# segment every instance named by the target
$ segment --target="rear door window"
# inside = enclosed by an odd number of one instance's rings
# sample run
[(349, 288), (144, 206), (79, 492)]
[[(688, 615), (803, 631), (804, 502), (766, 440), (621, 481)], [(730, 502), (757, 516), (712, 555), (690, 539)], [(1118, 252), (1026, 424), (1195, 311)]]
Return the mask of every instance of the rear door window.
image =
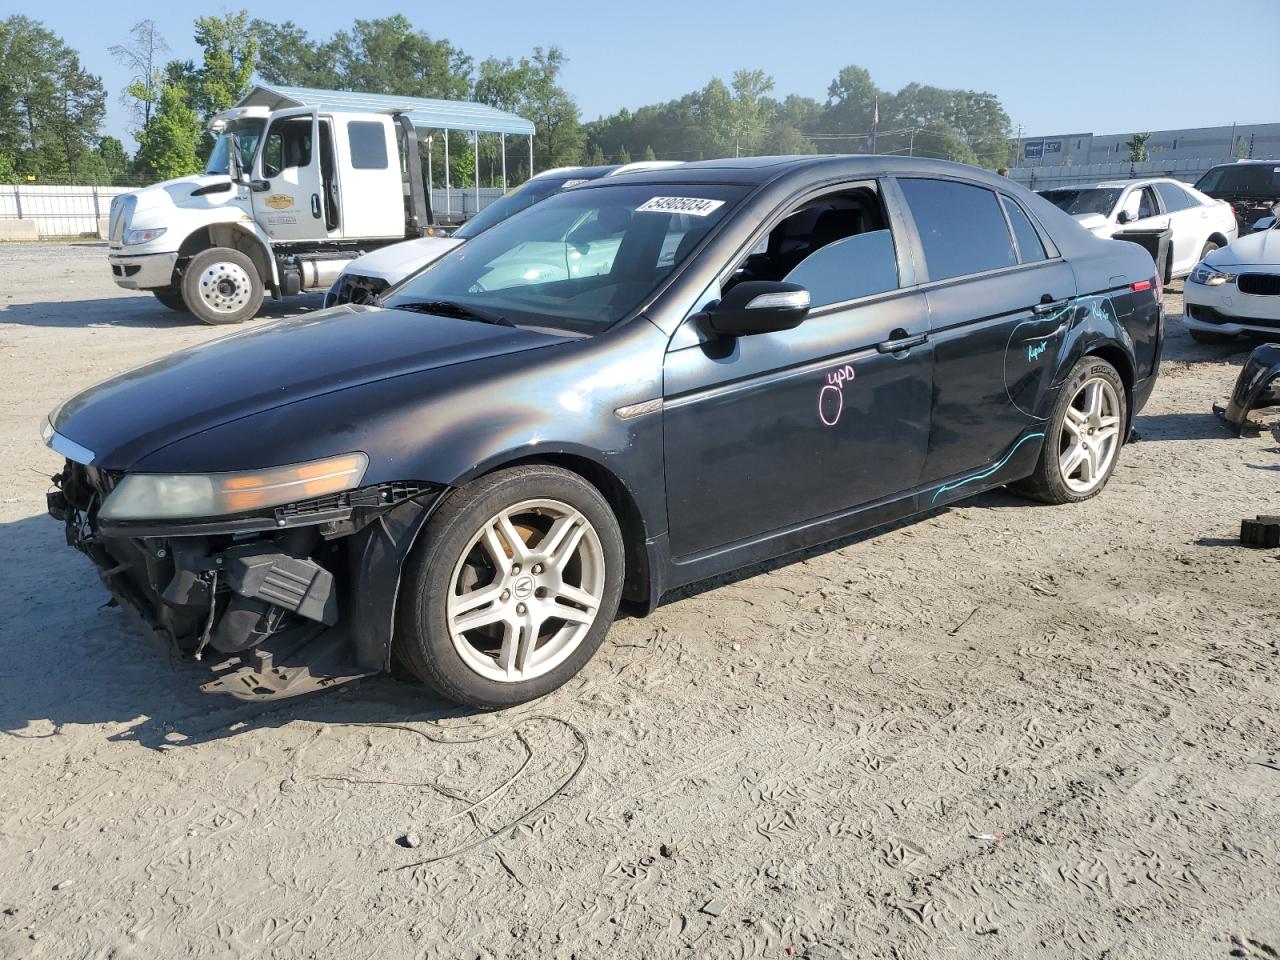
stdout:
[(923, 248), (930, 281), (981, 273), (1018, 264), (1008, 224), (995, 193), (987, 188), (950, 181), (910, 178), (899, 181), (917, 228)]
[(1167, 212), (1175, 212), (1187, 209), (1198, 204), (1182, 189), (1172, 183), (1158, 183), (1153, 186), (1164, 203)]

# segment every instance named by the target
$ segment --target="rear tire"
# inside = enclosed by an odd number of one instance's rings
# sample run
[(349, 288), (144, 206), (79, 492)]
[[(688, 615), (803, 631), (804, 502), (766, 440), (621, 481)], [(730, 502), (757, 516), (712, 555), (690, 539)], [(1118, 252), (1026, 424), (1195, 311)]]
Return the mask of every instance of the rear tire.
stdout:
[(1200, 330), (1195, 328), (1188, 328), (1188, 331), (1193, 340), (1200, 344), (1209, 345), (1221, 345), (1233, 342), (1237, 338), (1232, 334), (1218, 333)]
[(1086, 356), (1076, 364), (1060, 389), (1046, 426), (1046, 438), (1032, 476), (1009, 486), (1013, 492), (1050, 504), (1075, 503), (1096, 496), (1105, 486), (1114, 470), (1128, 427), (1127, 399), (1124, 384), (1115, 368), (1100, 357)]
[(451, 701), (483, 709), (501, 709), (544, 696), (572, 678), (596, 652), (616, 614), (623, 581), (624, 551), (619, 526), (609, 504), (596, 488), (574, 473), (548, 465), (529, 465), (502, 470), (479, 479), (452, 493), (428, 522), (406, 568), (396, 614), (395, 656), (413, 675)]
[(215, 247), (196, 254), (188, 264), (182, 278), (181, 287), (183, 300), (192, 314), (205, 323), (216, 325), (239, 323), (254, 316), (262, 303), (263, 283), (252, 260), (240, 251), (223, 247)]
[(169, 288), (155, 289), (151, 291), (157, 300), (168, 309), (178, 312), (189, 312), (179, 288)]

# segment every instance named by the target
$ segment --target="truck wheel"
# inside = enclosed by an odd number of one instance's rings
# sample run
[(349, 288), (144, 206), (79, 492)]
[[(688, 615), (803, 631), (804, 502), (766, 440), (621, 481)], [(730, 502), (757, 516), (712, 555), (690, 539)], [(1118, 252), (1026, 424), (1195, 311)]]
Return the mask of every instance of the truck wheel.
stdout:
[(183, 276), (181, 286), (183, 300), (190, 312), (203, 322), (216, 325), (238, 323), (255, 315), (261, 304), (263, 296), (263, 284), (253, 263), (247, 255), (229, 248), (215, 247), (196, 254), (189, 263)]
[(155, 289), (151, 291), (158, 301), (168, 309), (179, 312), (189, 312), (184, 300), (180, 288), (167, 288)]

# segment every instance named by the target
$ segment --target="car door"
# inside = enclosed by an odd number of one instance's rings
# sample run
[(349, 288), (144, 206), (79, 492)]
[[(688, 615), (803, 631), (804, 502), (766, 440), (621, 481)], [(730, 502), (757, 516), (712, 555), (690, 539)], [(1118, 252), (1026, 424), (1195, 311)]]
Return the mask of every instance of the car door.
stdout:
[(274, 114), (265, 134), (256, 158), (252, 194), (255, 219), (273, 240), (282, 241), (324, 239), (328, 233), (324, 218), (322, 177), (318, 145), (318, 119), (316, 110), (298, 109)]
[(1189, 272), (1199, 261), (1201, 252), (1213, 228), (1209, 210), (1175, 184), (1159, 181), (1154, 187), (1162, 202), (1172, 230), (1172, 269), (1175, 274)]
[(1041, 435), (1043, 408), (1069, 324), (1070, 308), (1076, 293), (1074, 273), (1016, 199), (984, 186), (952, 179), (904, 178), (897, 180), (912, 219), (927, 280), (923, 288), (929, 306), (934, 379), (930, 442), (921, 482), (928, 483), (998, 465), (1020, 445)]
[(729, 339), (708, 334), (698, 315), (688, 318), (674, 336), (664, 363), (664, 441), (671, 552), (680, 559), (788, 529), (907, 491), (917, 483), (928, 440), (931, 357), (924, 298), (911, 287), (913, 266), (899, 247), (876, 183), (863, 181), (778, 212), (768, 240), (731, 278), (789, 280), (810, 289), (811, 314), (796, 328)]

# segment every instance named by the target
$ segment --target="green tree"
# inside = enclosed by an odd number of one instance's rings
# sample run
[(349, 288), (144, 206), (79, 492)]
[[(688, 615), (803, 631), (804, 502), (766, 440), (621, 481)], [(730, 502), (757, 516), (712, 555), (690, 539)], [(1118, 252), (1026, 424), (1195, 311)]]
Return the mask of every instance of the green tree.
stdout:
[(254, 18), (250, 24), (250, 30), (258, 42), (257, 74), (267, 84), (296, 85), (329, 88), (340, 87), (341, 79), (332, 60), (319, 43), (312, 40), (304, 29), (291, 20), (278, 24)]
[(150, 121), (140, 134), (136, 165), (143, 175), (154, 180), (168, 180), (198, 172), (203, 168), (196, 148), (200, 142), (202, 126), (200, 118), (188, 102), (188, 92), (179, 85), (167, 84), (161, 88), (157, 108)]
[(593, 144), (591, 149), (587, 154), (585, 162), (587, 166), (601, 166), (605, 164), (606, 160), (603, 150), (599, 144)]
[(536, 169), (545, 169), (575, 162), (582, 152), (584, 137), (576, 102), (559, 83), (559, 76), (567, 59), (559, 47), (553, 46), (546, 49), (535, 47), (533, 56), (529, 62), (533, 72), (532, 80), (523, 107), (523, 115), (535, 124), (534, 148)]
[(117, 183), (128, 178), (132, 169), (132, 160), (128, 155), (121, 141), (111, 136), (104, 136), (100, 139), (96, 152), (98, 158), (106, 174), (108, 183)]
[(630, 153), (625, 146), (622, 146), (617, 156), (617, 164), (628, 164), (632, 162), (632, 158)]
[(15, 175), (51, 179), (77, 179), (88, 175), (91, 153), (105, 112), (105, 92), (99, 79), (82, 68), (77, 53), (38, 22), (20, 15), (0, 20), (0, 152), (9, 157)]
[(250, 19), (247, 11), (242, 10), (237, 13), (198, 17), (195, 21), (195, 41), (202, 48), (203, 58), (201, 66), (194, 71), (193, 82), (190, 86), (191, 106), (207, 121), (213, 114), (231, 107), (248, 91), (257, 59), (258, 41), (250, 29)]
[(774, 88), (774, 81), (761, 70), (739, 70), (734, 73), (731, 83), (732, 96), (729, 113), (733, 136), (735, 156), (751, 155), (755, 153), (772, 119), (773, 105), (765, 96)]
[(1129, 161), (1133, 163), (1144, 162), (1148, 159), (1148, 154), (1147, 145), (1151, 137), (1151, 132), (1144, 133), (1136, 133), (1124, 144), (1129, 151)]
[(642, 158), (645, 161), (655, 161), (657, 158), (655, 153), (651, 145), (646, 145)]

